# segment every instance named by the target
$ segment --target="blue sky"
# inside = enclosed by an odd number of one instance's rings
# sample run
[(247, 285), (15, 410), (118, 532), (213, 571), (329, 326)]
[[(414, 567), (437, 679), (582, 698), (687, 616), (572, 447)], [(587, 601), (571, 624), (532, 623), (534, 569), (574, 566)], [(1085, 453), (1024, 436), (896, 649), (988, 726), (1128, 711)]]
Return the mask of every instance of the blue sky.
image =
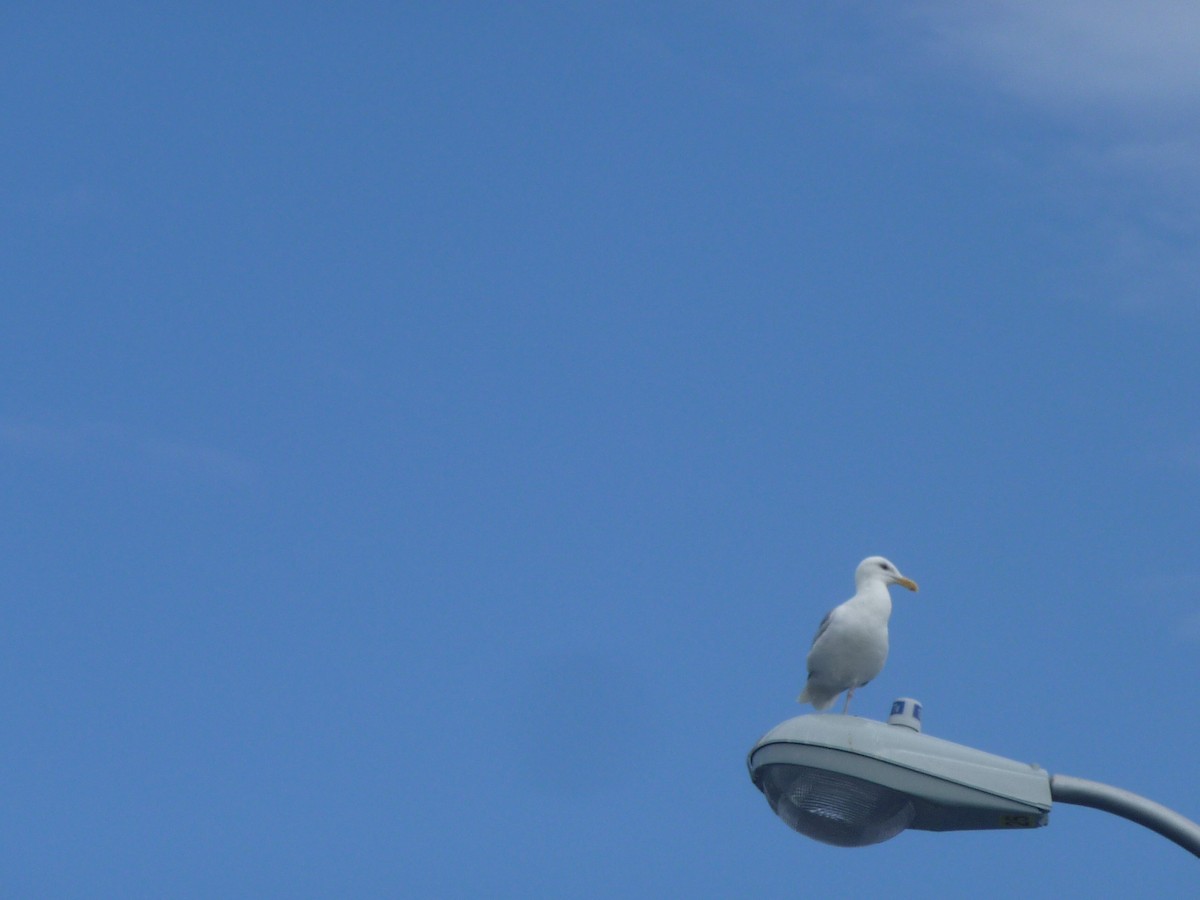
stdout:
[(1200, 143), (1195, 6), (1178, 2), (751, 3), (228, 5), (188, 12), (138, 4), (17, 4), (0, 15), (3, 193), (0, 461), (5, 501), (0, 617), (4, 773), (0, 876), (11, 897), (926, 896), (1187, 896), (1196, 886), (1197, 860), (1153, 833), (1099, 812), (1062, 806), (1038, 833), (906, 834), (872, 849), (831, 849), (788, 832), (747, 779), (744, 756), (761, 733), (794, 714), (809, 641), (823, 612), (852, 593), (852, 568), (867, 554), (889, 555), (923, 590), (896, 598), (889, 665), (855, 700), (855, 713), (882, 719), (896, 695), (922, 699), (928, 733), (1072, 775), (1117, 784), (1200, 818), (1195, 762), (1200, 608), (1194, 557), (1200, 490)]

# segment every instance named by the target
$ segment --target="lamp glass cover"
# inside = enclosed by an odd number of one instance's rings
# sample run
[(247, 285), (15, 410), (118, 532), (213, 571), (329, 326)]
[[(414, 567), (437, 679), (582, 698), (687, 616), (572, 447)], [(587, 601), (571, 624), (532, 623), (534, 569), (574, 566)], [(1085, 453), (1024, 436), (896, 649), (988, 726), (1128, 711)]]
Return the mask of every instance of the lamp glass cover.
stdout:
[(882, 786), (851, 776), (804, 766), (778, 763), (764, 765), (759, 772), (762, 789), (774, 811), (789, 827), (815, 840), (838, 846), (864, 846), (888, 840), (903, 831), (913, 820), (915, 809), (907, 796)]

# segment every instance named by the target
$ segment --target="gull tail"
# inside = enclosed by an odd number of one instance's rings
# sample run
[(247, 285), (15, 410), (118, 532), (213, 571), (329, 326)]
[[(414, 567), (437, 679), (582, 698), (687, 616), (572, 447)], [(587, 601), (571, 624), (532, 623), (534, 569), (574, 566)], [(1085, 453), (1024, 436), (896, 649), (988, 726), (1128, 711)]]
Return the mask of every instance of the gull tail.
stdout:
[(815, 688), (811, 680), (806, 685), (804, 689), (798, 697), (796, 702), (803, 703), (811, 703), (816, 710), (823, 711), (832, 706), (839, 692), (828, 693)]

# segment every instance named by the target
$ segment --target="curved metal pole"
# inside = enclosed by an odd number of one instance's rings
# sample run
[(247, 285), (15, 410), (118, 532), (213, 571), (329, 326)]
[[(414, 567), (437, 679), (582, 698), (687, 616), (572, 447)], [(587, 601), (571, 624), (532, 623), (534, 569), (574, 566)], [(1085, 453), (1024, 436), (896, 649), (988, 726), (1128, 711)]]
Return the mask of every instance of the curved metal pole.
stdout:
[(1161, 805), (1131, 792), (1104, 784), (1064, 775), (1052, 775), (1050, 781), (1052, 801), (1087, 806), (1127, 818), (1156, 832), (1183, 847), (1200, 858), (1200, 825)]

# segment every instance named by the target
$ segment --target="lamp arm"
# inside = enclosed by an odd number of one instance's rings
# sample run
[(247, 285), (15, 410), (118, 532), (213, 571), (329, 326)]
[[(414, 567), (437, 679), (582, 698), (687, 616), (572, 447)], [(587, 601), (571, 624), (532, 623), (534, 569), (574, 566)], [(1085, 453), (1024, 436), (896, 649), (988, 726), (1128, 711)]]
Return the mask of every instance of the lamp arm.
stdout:
[(1200, 857), (1200, 825), (1157, 803), (1131, 792), (1105, 784), (1065, 775), (1052, 775), (1050, 781), (1051, 797), (1053, 801), (1090, 807), (1124, 817), (1158, 833)]

